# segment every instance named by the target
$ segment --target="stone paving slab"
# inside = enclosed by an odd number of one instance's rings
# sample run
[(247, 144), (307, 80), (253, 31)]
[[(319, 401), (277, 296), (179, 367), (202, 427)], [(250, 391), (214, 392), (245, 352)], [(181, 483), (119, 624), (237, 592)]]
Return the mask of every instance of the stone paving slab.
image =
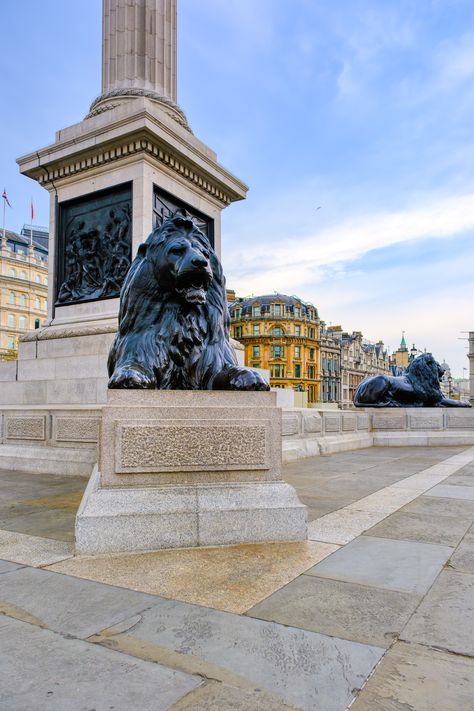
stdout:
[(299, 711), (297, 707), (288, 705), (278, 698), (259, 689), (247, 690), (216, 682), (208, 682), (187, 695), (171, 707), (169, 711)]
[(209, 548), (177, 549), (130, 555), (75, 558), (50, 567), (49, 569), (67, 574), (174, 599), (238, 613), (245, 611), (336, 550), (338, 546), (315, 542), (305, 542), (245, 545)]
[(234, 686), (253, 686), (280, 697), (286, 703), (307, 711), (345, 711), (354, 696), (383, 654), (383, 649), (246, 617), (172, 601), (164, 601), (130, 620), (129, 631), (104, 630), (103, 642), (124, 653), (147, 654), (147, 658), (167, 659), (170, 652), (185, 664), (211, 665), (206, 676), (225, 681), (230, 677)]
[(461, 572), (464, 572), (474, 574), (474, 524), (469, 530), (449, 561), (449, 567)]
[(165, 711), (175, 702), (201, 684), (202, 679), (135, 658), (131, 659), (122, 654), (83, 641), (65, 638), (48, 630), (5, 617), (0, 619), (0, 708), (10, 711), (25, 711), (29, 709), (40, 709), (50, 711), (86, 711), (112, 709), (116, 711)]
[(8, 561), (2, 560), (0, 560), (0, 574), (5, 573), (12, 572), (10, 571), (16, 570), (22, 567), (21, 564), (13, 563)]
[(381, 647), (388, 647), (400, 632), (421, 600), (419, 595), (389, 590), (384, 590), (351, 583), (327, 579), (306, 575), (302, 575), (248, 611), (246, 615), (318, 632), (332, 636)]
[(349, 711), (474, 711), (474, 660), (413, 644), (399, 643), (390, 649)]
[(441, 648), (465, 655), (474, 656), (474, 576), (449, 570), (445, 570), (441, 574), (402, 633), (402, 639), (409, 641)]
[(441, 516), (461, 516), (470, 519), (474, 518), (474, 502), (450, 498), (434, 497), (429, 497), (425, 495), (421, 495), (415, 500), (401, 508), (400, 511), (404, 513), (420, 513), (429, 515), (434, 517)]
[(0, 530), (0, 558), (25, 565), (37, 567), (54, 563), (73, 556), (73, 545), (70, 543), (47, 538), (37, 537), (10, 531)]
[(35, 619), (36, 623), (60, 633), (85, 638), (105, 627), (115, 624), (131, 615), (159, 602), (159, 598), (130, 590), (100, 584), (43, 570), (26, 567), (0, 576), (0, 611), (22, 619), (25, 614)]
[(468, 500), (474, 502), (474, 487), (470, 486), (452, 485), (448, 484), (439, 484), (425, 493), (426, 496), (449, 498)]
[(452, 553), (452, 547), (399, 540), (392, 540), (367, 536), (361, 536), (336, 552), (328, 558), (307, 571), (307, 575), (313, 575), (405, 592), (424, 593), (428, 590)]
[(345, 508), (341, 509), (310, 522), (308, 526), (308, 537), (310, 540), (319, 541), (341, 545), (347, 544), (379, 522), (381, 518), (379, 511), (361, 511)]
[(434, 517), (425, 514), (405, 513), (397, 511), (372, 528), (366, 531), (364, 535), (392, 539), (399, 539), (452, 546), (457, 546), (468, 529), (471, 519), (450, 516)]

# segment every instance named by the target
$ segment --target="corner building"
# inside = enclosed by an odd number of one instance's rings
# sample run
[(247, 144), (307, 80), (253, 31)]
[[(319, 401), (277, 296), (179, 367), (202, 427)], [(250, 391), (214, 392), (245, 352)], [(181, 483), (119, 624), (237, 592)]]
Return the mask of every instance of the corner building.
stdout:
[(296, 297), (279, 294), (272, 294), (240, 299), (230, 304), (231, 326), (231, 335), (245, 346), (245, 364), (252, 367), (270, 370), (270, 385), (276, 388), (290, 388), (308, 393), (308, 403), (319, 401), (319, 334), (320, 322), (317, 309), (311, 303), (306, 303)]
[(2, 231), (0, 234), (0, 360), (15, 358), (18, 347), (18, 339), (28, 331), (40, 328), (47, 314), (48, 280), (48, 232), (43, 228), (26, 225), (20, 234), (6, 230), (4, 241)]

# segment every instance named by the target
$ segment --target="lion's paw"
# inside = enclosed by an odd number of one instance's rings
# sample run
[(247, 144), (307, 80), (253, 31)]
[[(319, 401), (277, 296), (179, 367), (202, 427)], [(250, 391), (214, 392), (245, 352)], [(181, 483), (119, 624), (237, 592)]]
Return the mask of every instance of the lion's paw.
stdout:
[(246, 391), (268, 391), (270, 388), (269, 383), (265, 380), (261, 374), (254, 370), (250, 369), (245, 369), (237, 370), (236, 368), (236, 372), (231, 374), (229, 381), (231, 389)]
[(136, 370), (132, 368), (119, 368), (114, 372), (109, 381), (108, 386), (109, 389), (154, 389), (156, 386), (156, 379), (147, 375), (141, 371)]

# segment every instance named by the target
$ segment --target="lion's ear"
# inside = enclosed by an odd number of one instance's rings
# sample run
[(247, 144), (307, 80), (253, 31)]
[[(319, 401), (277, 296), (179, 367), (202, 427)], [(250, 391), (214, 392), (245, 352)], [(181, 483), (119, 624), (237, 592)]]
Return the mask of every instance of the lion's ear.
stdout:
[(141, 243), (138, 248), (137, 255), (138, 256), (142, 258), (145, 258), (147, 254), (148, 246), (146, 243)]

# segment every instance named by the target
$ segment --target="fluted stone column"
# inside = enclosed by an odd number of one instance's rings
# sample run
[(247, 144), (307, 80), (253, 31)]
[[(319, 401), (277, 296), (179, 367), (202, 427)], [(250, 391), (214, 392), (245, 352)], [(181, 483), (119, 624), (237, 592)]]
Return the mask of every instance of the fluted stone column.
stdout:
[(101, 112), (105, 104), (118, 98), (144, 96), (174, 109), (178, 112), (177, 121), (187, 126), (185, 116), (176, 104), (176, 50), (177, 0), (103, 0), (102, 86), (102, 94), (91, 104), (90, 115)]
[(145, 89), (176, 102), (176, 0), (103, 0), (102, 94), (118, 89)]

